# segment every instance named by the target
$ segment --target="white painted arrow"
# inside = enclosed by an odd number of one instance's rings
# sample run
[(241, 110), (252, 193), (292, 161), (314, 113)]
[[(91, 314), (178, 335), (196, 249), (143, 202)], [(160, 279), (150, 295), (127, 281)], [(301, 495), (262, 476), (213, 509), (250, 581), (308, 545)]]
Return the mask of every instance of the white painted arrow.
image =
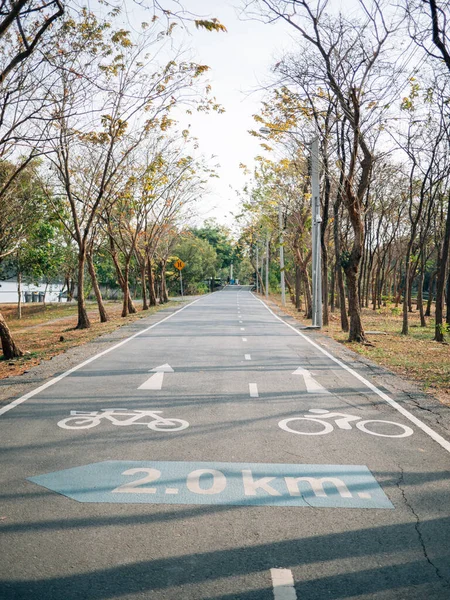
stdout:
[(308, 393), (325, 394), (330, 394), (330, 392), (324, 388), (321, 384), (314, 379), (309, 371), (301, 367), (299, 367), (291, 374), (296, 375), (303, 375), (306, 387)]
[(161, 390), (164, 378), (164, 373), (169, 372), (175, 372), (170, 365), (166, 363), (166, 364), (156, 367), (149, 371), (155, 373), (151, 377), (142, 384), (138, 389), (151, 390)]

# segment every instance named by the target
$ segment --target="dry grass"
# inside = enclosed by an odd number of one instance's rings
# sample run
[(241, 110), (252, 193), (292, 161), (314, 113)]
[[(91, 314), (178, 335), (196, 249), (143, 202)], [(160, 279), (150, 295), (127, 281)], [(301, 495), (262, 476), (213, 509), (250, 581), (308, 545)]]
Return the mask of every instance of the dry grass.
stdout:
[(12, 361), (0, 360), (0, 379), (13, 375), (20, 375), (31, 367), (64, 352), (71, 347), (78, 346), (94, 339), (102, 334), (111, 332), (123, 325), (148, 316), (163, 308), (174, 306), (180, 306), (180, 302), (173, 302), (144, 311), (137, 305), (138, 312), (125, 318), (121, 318), (122, 302), (107, 302), (106, 307), (110, 320), (106, 323), (100, 323), (95, 303), (88, 303), (88, 313), (92, 325), (90, 329), (79, 330), (75, 329), (77, 321), (77, 308), (76, 303), (51, 304), (44, 306), (40, 303), (23, 305), (23, 315), (21, 320), (17, 319), (17, 305), (1, 305), (1, 311), (5, 318), (16, 342), (26, 353), (24, 357)]
[[(450, 344), (433, 342), (434, 330), (434, 320), (427, 317), (427, 328), (420, 327), (420, 319), (417, 311), (410, 312), (410, 334), (406, 336), (401, 335), (402, 317), (400, 310), (391, 305), (376, 311), (369, 309), (363, 309), (363, 323), (366, 331), (382, 331), (387, 335), (367, 335), (373, 347), (347, 341), (348, 334), (341, 332), (339, 310), (331, 315), (329, 327), (323, 327), (323, 332), (354, 351), (387, 368), (407, 378), (418, 382), (424, 391), (431, 393), (445, 404), (450, 405)], [(311, 324), (303, 316), (303, 312), (299, 312), (289, 303), (285, 311), (305, 324)], [(280, 296), (274, 295), (270, 298), (281, 307)]]

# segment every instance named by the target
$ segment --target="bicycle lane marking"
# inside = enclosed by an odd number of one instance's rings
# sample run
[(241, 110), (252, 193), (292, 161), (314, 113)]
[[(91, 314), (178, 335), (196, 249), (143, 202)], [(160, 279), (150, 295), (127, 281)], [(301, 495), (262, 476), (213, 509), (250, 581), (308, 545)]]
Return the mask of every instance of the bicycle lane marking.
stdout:
[(265, 302), (256, 297), (250, 292), (254, 299), (261, 303), (272, 315), (273, 317), (281, 322), (319, 351), (352, 375), (404, 416), (435, 441), (445, 450), (450, 453), (450, 442), (448, 441), (398, 403), (372, 383), (343, 362), (335, 357), (326, 350), (279, 317), (267, 306)]
[(99, 353), (68, 370), (58, 376), (51, 379), (42, 385), (0, 408), (0, 416), (19, 405), (68, 376), (101, 357), (124, 345), (130, 341), (143, 334), (178, 314), (182, 311), (191, 306), (203, 298), (200, 298), (188, 304), (154, 324), (136, 333), (115, 345)]
[[(182, 419), (160, 416), (163, 411), (157, 410), (134, 410), (116, 408), (112, 409), (103, 409), (100, 411), (84, 411), (70, 410), (70, 416), (60, 420), (57, 424), (60, 428), (69, 430), (88, 429), (98, 426), (102, 421), (108, 421), (114, 425), (124, 427), (122, 426), (138, 425), (145, 426), (155, 431), (163, 431), (165, 432), (178, 431), (189, 427), (189, 423)], [(146, 418), (151, 421), (138, 422), (139, 420)], [(119, 418), (121, 417), (128, 417), (127, 419)]]

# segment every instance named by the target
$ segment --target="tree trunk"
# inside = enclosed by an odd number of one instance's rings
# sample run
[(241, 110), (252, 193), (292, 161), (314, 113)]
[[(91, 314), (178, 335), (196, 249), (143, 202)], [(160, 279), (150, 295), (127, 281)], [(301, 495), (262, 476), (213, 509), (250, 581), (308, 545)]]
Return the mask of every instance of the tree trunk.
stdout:
[(298, 265), (296, 265), (295, 276), (295, 305), (297, 310), (300, 311), (301, 309), (301, 298), (300, 294), (301, 280), (301, 274), (300, 269)]
[(449, 193), (447, 211), (446, 226), (438, 270), (436, 292), (435, 334), (434, 341), (444, 342), (444, 337), (443, 310), (444, 306), (444, 291), (446, 279), (446, 273), (450, 247), (450, 195)]
[(149, 300), (150, 306), (157, 306), (157, 299), (155, 289), (155, 285), (154, 276), (152, 268), (152, 262), (149, 256), (147, 258), (147, 273), (149, 289)]
[(408, 312), (413, 312), (412, 303), (412, 290), (415, 277), (413, 272), (412, 274), (411, 272), (411, 276), (409, 284), (408, 295)]
[(99, 286), (94, 264), (93, 261), (92, 254), (88, 251), (86, 258), (89, 272), (95, 295), (98, 306), (99, 314), (101, 323), (107, 322), (109, 320), (103, 301), (102, 295)]
[(86, 310), (84, 294), (84, 271), (86, 255), (85, 250), (80, 250), (78, 257), (78, 292), (77, 296), (78, 314), (78, 321), (76, 329), (86, 329), (92, 327)]
[(349, 182), (347, 180), (345, 184), (346, 194), (346, 207), (348, 212), (354, 235), (352, 250), (345, 261), (344, 270), (347, 279), (348, 303), (350, 321), (349, 336), (348, 341), (364, 342), (366, 340), (361, 318), (361, 310), (358, 292), (358, 272), (364, 240), (364, 235), (363, 224), (361, 218), (361, 207), (358, 199), (353, 193)]
[(22, 276), (20, 269), (19, 270), (17, 275), (18, 295), (17, 316), (19, 320), (22, 318), (22, 295), (21, 297), (22, 292), (21, 287)]
[(428, 291), (428, 296), (427, 307), (425, 313), (425, 317), (430, 317), (431, 315), (431, 309), (434, 293), (434, 288), (437, 271), (434, 271), (431, 275), (429, 280)]
[(75, 289), (75, 282), (73, 278), (70, 281), (70, 290), (68, 290), (68, 301), (71, 302), (73, 301)]
[(335, 267), (333, 267), (330, 274), (331, 278), (330, 285), (330, 312), (333, 313), (335, 312), (335, 279), (336, 271)]
[(405, 282), (403, 302), (403, 312), (402, 335), (408, 335), (409, 331), (408, 312), (408, 303), (410, 295), (410, 272), (411, 268), (410, 263), (410, 247), (408, 247), (405, 260)]
[(423, 298), (423, 290), (425, 271), (425, 253), (423, 250), (421, 253), (421, 260), (419, 278), (418, 282), (417, 305), (417, 309), (419, 310), (421, 325), (421, 327), (426, 327), (426, 322), (424, 313)]
[(142, 299), (142, 310), (148, 310), (149, 308), (147, 297), (146, 277), (146, 273), (145, 262), (143, 262), (140, 266), (141, 273), (141, 277)]
[(447, 280), (447, 313), (445, 319), (445, 323), (450, 323), (450, 269), (448, 269)]
[(348, 341), (365, 342), (365, 336), (361, 318), (361, 312), (358, 294), (358, 281), (357, 277), (358, 271), (357, 266), (350, 266), (345, 269), (348, 290), (350, 325)]
[(161, 261), (161, 302), (166, 304), (169, 300), (167, 292), (166, 277), (166, 270), (167, 262), (165, 261)]
[(343, 332), (349, 332), (349, 327), (348, 316), (346, 306), (346, 297), (343, 277), (341, 265), (339, 263), (337, 266), (337, 276), (339, 295), (339, 304), (340, 312), (341, 328)]
[(302, 275), (304, 290), (305, 290), (306, 306), (305, 317), (308, 319), (312, 319), (312, 298), (310, 282), (309, 277), (307, 271), (302, 270)]
[(448, 269), (447, 284), (447, 290), (446, 295), (447, 293), (446, 304), (446, 323), (450, 325), (450, 269)]
[(341, 202), (341, 196), (339, 195), (334, 204), (334, 214), (333, 231), (335, 250), (337, 284), (339, 295), (339, 303), (341, 323), (341, 329), (345, 332), (349, 331), (349, 326), (347, 313), (346, 309), (345, 292), (341, 265), (340, 238), (340, 227), (339, 210)]
[(4, 358), (8, 360), (10, 359), (17, 358), (23, 356), (23, 351), (19, 347), (14, 341), (12, 337), (9, 329), (1, 313), (0, 314), (0, 337), (2, 345), (2, 350)]
[(418, 283), (417, 304), (420, 316), (421, 326), (422, 327), (426, 327), (426, 322), (424, 313), (423, 298), (423, 291), (424, 273), (422, 269), (421, 271)]
[(322, 253), (322, 298), (323, 320), (323, 325), (328, 327), (329, 323), (329, 311), (328, 302), (329, 298), (328, 279), (328, 254), (324, 239), (322, 249), (321, 247)]
[(295, 306), (296, 301), (295, 297), (295, 293), (290, 280), (286, 272), (285, 275), (285, 282), (288, 289), (291, 303)]
[(130, 265), (126, 264), (124, 269), (123, 278), (123, 307), (121, 316), (124, 317), (128, 316), (129, 310), (129, 266)]

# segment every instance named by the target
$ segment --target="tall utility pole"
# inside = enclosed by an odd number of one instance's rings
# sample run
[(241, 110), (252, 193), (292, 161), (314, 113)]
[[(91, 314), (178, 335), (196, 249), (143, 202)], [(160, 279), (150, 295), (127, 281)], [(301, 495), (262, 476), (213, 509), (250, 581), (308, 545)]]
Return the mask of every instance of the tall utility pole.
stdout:
[(281, 295), (281, 301), (283, 306), (287, 305), (286, 304), (285, 291), (285, 282), (284, 261), (283, 232), (283, 228), (282, 207), (280, 202), (279, 205), (279, 232), (280, 254), (280, 273)]
[(259, 293), (259, 249), (257, 244), (256, 249), (256, 292)]
[(313, 327), (322, 328), (322, 284), (321, 275), (322, 271), (321, 264), (321, 228), (320, 205), (319, 178), (319, 145), (318, 136), (311, 141), (311, 176), (312, 198), (312, 305), (312, 323)]
[(268, 298), (269, 292), (269, 240), (267, 237), (266, 242), (266, 261), (265, 282), (265, 292), (266, 298)]

